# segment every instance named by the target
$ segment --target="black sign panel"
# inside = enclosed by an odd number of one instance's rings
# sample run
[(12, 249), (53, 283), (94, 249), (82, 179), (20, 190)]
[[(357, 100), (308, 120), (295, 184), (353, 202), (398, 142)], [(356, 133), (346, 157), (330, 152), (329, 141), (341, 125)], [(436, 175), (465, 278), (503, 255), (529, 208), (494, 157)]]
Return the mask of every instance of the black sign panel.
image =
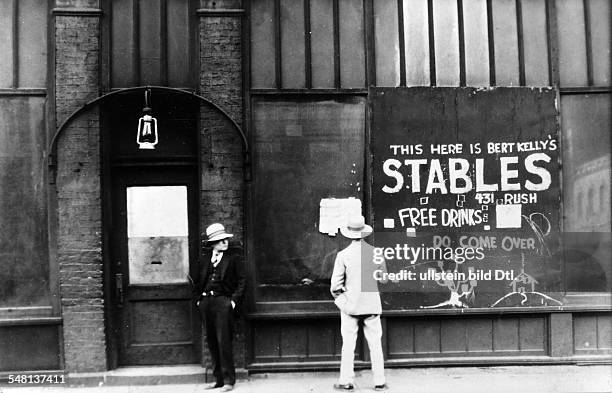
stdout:
[[(555, 92), (551, 89), (512, 88), (377, 88), (371, 90), (372, 205), (378, 253), (385, 258), (389, 272), (395, 274), (384, 289), (397, 292), (391, 301), (399, 308), (482, 307), (560, 305), (554, 293), (561, 290), (561, 270), (558, 256), (560, 227), (560, 152)], [(411, 294), (408, 301), (403, 301), (400, 293)]]

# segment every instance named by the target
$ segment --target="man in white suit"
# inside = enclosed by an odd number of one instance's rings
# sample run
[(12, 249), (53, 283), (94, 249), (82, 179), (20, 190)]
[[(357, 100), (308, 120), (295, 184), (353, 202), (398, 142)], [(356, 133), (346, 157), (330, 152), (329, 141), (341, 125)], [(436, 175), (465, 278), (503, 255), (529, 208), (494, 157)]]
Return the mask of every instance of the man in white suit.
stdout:
[(353, 381), (354, 377), (354, 352), (359, 326), (359, 320), (363, 321), (364, 327), (364, 334), (369, 347), (374, 384), (374, 390), (381, 391), (386, 389), (383, 354), (381, 342), (382, 330), (380, 315), (382, 311), (381, 303), (377, 282), (374, 278), (374, 270), (387, 271), (384, 262), (380, 264), (374, 263), (374, 247), (362, 240), (372, 233), (372, 227), (366, 224), (363, 216), (351, 217), (347, 226), (340, 229), (343, 236), (353, 240), (350, 245), (337, 254), (331, 280), (330, 290), (335, 299), (335, 303), (341, 311), (341, 333), (343, 342), (341, 360), (340, 375), (338, 383), (333, 386), (339, 390), (350, 391), (354, 389)]

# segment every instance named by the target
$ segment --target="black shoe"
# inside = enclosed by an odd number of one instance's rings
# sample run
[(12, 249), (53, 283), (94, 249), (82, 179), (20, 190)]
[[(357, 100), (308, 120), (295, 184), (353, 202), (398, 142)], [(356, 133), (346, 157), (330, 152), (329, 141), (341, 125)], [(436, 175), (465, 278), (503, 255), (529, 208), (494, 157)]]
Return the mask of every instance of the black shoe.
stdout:
[(224, 383), (222, 382), (215, 382), (217, 383), (213, 383), (206, 385), (204, 389), (207, 390), (215, 389), (220, 388), (224, 386)]
[(334, 389), (341, 390), (350, 391), (354, 390), (354, 386), (352, 383), (342, 384), (337, 383), (335, 384), (334, 385)]
[(388, 388), (386, 384), (382, 384), (380, 385), (375, 385), (374, 390), (377, 391), (384, 391)]

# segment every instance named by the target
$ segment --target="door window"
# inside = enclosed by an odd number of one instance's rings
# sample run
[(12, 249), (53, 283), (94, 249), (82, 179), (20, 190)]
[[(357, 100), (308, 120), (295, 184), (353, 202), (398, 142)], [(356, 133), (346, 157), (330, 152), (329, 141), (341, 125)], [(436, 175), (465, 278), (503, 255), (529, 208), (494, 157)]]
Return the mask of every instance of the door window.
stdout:
[(127, 188), (128, 255), (130, 284), (155, 284), (182, 283), (186, 282), (189, 270), (187, 195), (187, 186), (134, 186)]

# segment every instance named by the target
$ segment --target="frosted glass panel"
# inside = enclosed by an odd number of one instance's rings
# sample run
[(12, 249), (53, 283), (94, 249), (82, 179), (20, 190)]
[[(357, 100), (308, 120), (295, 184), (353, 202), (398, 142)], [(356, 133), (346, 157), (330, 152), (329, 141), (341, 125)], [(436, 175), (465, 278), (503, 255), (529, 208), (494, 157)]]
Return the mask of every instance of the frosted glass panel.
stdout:
[(375, 52), (376, 62), (376, 86), (398, 86), (400, 82), (399, 69), (399, 46), (397, 2), (385, 0), (375, 0), (374, 5)]
[(330, 88), (334, 87), (334, 55), (333, 22), (333, 2), (325, 0), (311, 0), (311, 48), (312, 70), (312, 86), (315, 88)]
[(283, 0), (281, 3), (281, 21), (282, 81), (283, 88), (305, 88), (305, 50), (304, 27), (304, 6), (302, 0)]
[(426, 86), (430, 85), (430, 72), (428, 18), (427, 0), (404, 0), (403, 4), (404, 16), (404, 36), (405, 42), (406, 82), (408, 86)]
[(487, 12), (485, 0), (464, 0), (463, 5), (465, 49), (466, 83), (469, 86), (488, 86), (490, 83), (489, 54), (487, 22)]
[(459, 47), (457, 1), (447, 0), (440, 0), (435, 2), (433, 7), (434, 19), (435, 62), (436, 66), (436, 82), (438, 86), (459, 86)]
[(270, 88), (274, 87), (275, 81), (275, 58), (274, 35), (274, 15), (273, 2), (270, 0), (252, 1), (251, 12), (251, 64), (252, 70), (251, 79), (253, 88)]
[(560, 83), (562, 87), (587, 86), (587, 75), (586, 45), (583, 2), (575, 0), (556, 0), (557, 19), (557, 23), (559, 31), (559, 63)]
[(127, 187), (128, 250), (130, 283), (136, 284), (186, 283), (189, 264), (188, 236), (187, 195), (187, 186), (154, 186), (150, 187)]
[(492, 3), (493, 12), (494, 44), (496, 83), (497, 86), (519, 86), (518, 39), (516, 13), (516, 5), (515, 0), (497, 0)]

